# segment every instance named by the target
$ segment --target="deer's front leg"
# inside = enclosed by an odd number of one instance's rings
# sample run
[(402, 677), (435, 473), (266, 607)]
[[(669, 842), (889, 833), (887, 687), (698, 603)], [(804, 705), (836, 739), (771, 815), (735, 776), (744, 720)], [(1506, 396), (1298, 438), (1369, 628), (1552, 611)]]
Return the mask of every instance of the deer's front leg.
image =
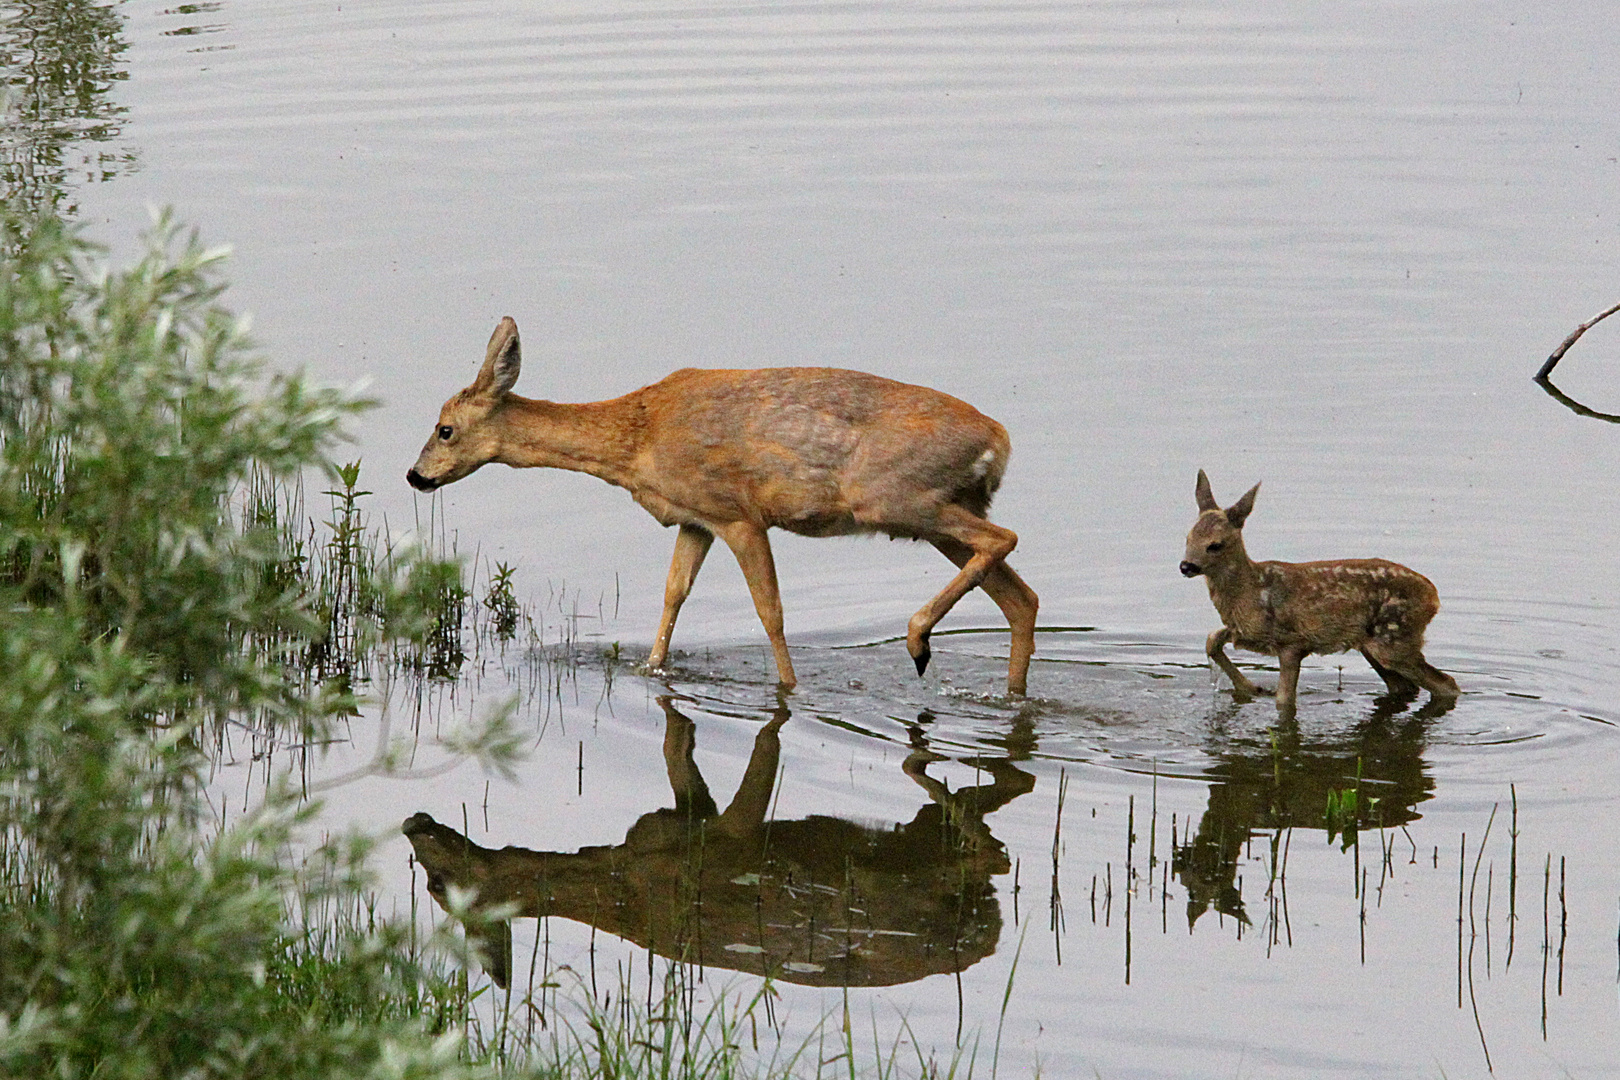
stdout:
[(774, 561), (765, 527), (746, 522), (737, 522), (723, 528), (719, 533), (736, 556), (750, 589), (757, 613), (772, 644), (780, 683), (783, 688), (793, 688), (797, 683), (784, 635), (782, 610)]
[(1276, 693), (1278, 712), (1292, 715), (1297, 697), (1297, 686), (1302, 661), (1310, 650), (1295, 647), (1282, 649), (1279, 653), (1280, 671), (1279, 684)]
[(1206, 655), (1231, 679), (1236, 696), (1249, 698), (1270, 693), (1270, 691), (1257, 686), (1237, 669), (1224, 651), (1225, 645), (1231, 640), (1232, 634), (1228, 628), (1222, 627), (1209, 635), (1206, 641)]
[(670, 570), (667, 578), (664, 608), (657, 635), (647, 662), (649, 668), (658, 669), (665, 664), (676, 620), (713, 541), (713, 534), (700, 526), (683, 524), (679, 528)]

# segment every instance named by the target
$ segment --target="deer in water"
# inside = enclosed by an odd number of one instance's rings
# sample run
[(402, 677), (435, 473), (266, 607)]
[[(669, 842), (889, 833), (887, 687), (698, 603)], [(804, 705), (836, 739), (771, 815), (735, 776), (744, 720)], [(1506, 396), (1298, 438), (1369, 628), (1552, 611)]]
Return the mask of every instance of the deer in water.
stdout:
[(984, 517), (1006, 469), (1010, 445), (1005, 428), (962, 401), (935, 390), (839, 369), (681, 370), (621, 397), (596, 403), (562, 404), (512, 394), (520, 368), (519, 334), (510, 316), (495, 329), (476, 380), (444, 403), (435, 430), (406, 478), (414, 488), (428, 491), (456, 481), (488, 463), (584, 471), (625, 489), (662, 524), (679, 527), (659, 627), (647, 663), (654, 670), (665, 664), (677, 616), (716, 535), (736, 556), (771, 644), (781, 686), (797, 683), (785, 639), (777, 579), (767, 530), (773, 526), (811, 537), (871, 533), (928, 541), (959, 568), (951, 582), (910, 619), (905, 643), (920, 676), (929, 664), (931, 630), (968, 591), (981, 586), (1003, 611), (1011, 630), (1007, 691), (1025, 693), (1038, 603), (1036, 593), (1004, 562), (1018, 536)]
[(1239, 696), (1271, 693), (1256, 686), (1235, 667), (1223, 648), (1229, 641), (1241, 649), (1279, 657), (1280, 677), (1275, 691), (1278, 710), (1288, 715), (1294, 709), (1301, 662), (1307, 655), (1359, 650), (1394, 694), (1412, 695), (1421, 687), (1437, 702), (1454, 700), (1460, 693), (1454, 678), (1427, 663), (1422, 651), (1425, 628), (1440, 608), (1437, 591), (1428, 578), (1402, 565), (1379, 559), (1350, 559), (1299, 563), (1251, 561), (1243, 544), (1242, 527), (1253, 508), (1259, 483), (1224, 511), (1215, 500), (1206, 474), (1200, 469), (1195, 489), (1199, 516), (1188, 535), (1181, 571), (1187, 578), (1205, 574), (1211, 599), (1225, 624), (1207, 637), (1206, 654), (1230, 679)]

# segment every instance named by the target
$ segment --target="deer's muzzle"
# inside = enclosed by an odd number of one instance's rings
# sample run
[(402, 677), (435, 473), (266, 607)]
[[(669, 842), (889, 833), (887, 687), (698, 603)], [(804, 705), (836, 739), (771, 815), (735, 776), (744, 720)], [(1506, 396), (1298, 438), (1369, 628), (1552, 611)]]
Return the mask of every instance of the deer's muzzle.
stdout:
[(413, 467), (406, 473), (406, 480), (413, 488), (423, 491), (429, 491), (439, 486), (436, 482), (424, 476)]
[(1189, 561), (1181, 561), (1179, 568), (1181, 573), (1188, 578), (1201, 575), (1203, 571), (1201, 567)]

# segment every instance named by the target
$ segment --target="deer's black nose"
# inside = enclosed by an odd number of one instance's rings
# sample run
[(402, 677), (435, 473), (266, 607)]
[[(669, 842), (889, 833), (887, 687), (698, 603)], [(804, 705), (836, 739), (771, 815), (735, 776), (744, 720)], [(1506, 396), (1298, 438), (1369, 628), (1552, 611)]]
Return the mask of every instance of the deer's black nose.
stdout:
[(414, 489), (425, 491), (431, 490), (438, 485), (424, 476), (413, 467), (406, 473), (406, 480)]
[(1188, 578), (1200, 575), (1203, 572), (1201, 567), (1189, 561), (1181, 561), (1179, 568), (1181, 573)]

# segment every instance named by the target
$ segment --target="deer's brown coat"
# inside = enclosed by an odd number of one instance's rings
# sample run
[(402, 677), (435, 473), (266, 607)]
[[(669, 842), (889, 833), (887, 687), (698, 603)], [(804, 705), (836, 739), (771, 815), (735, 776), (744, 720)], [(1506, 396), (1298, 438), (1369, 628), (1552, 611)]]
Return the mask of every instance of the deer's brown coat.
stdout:
[(953, 580), (909, 621), (907, 645), (920, 674), (929, 662), (929, 632), (966, 592), (981, 585), (1002, 609), (1012, 630), (1007, 689), (1023, 694), (1032, 650), (1037, 596), (1003, 561), (1018, 543), (1016, 534), (984, 519), (1009, 459), (1006, 429), (962, 401), (931, 389), (841, 369), (679, 370), (657, 383), (608, 401), (565, 405), (511, 394), (521, 364), (517, 325), (508, 317), (494, 331), (478, 379), (443, 405), (436, 429), (406, 479), (424, 491), (455, 481), (488, 463), (581, 470), (624, 488), (659, 521), (679, 528), (662, 618), (648, 664), (656, 668), (665, 662), (676, 618), (715, 535), (725, 541), (738, 558), (775, 654), (780, 683), (791, 687), (796, 680), (786, 646), (774, 564), (766, 530), (775, 527), (810, 536), (874, 533), (929, 541), (960, 568)]
[(1291, 711), (1295, 705), (1300, 665), (1305, 656), (1359, 650), (1394, 692), (1409, 693), (1421, 686), (1438, 699), (1456, 698), (1460, 692), (1453, 678), (1429, 664), (1422, 653), (1425, 629), (1439, 609), (1438, 591), (1427, 577), (1402, 565), (1380, 559), (1351, 559), (1296, 563), (1250, 560), (1243, 543), (1242, 528), (1253, 507), (1259, 484), (1223, 511), (1214, 500), (1206, 474), (1200, 469), (1195, 494), (1200, 514), (1188, 535), (1181, 570), (1187, 576), (1206, 575), (1210, 597), (1224, 624), (1207, 638), (1206, 651), (1242, 695), (1264, 693), (1234, 666), (1223, 650), (1226, 644), (1280, 658), (1280, 679), (1276, 692), (1279, 711)]

